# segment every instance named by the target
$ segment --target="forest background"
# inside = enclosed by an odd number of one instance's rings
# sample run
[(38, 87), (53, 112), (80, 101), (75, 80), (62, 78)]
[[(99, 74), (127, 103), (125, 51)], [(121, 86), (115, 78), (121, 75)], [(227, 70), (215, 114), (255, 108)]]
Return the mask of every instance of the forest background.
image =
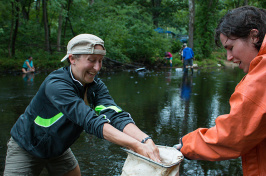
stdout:
[(34, 63), (36, 70), (50, 70), (58, 68), (65, 64), (59, 61), (66, 53), (66, 47), (69, 40), (75, 36), (82, 33), (90, 33), (98, 36), (104, 40), (107, 51), (106, 57), (120, 63), (132, 64), (136, 63), (150, 67), (156, 67), (164, 62), (164, 54), (167, 50), (173, 54), (173, 66), (182, 66), (179, 53), (183, 42), (188, 42), (189, 47), (193, 48), (195, 53), (196, 63), (200, 66), (213, 66), (218, 64), (223, 65), (223, 61), (226, 60), (226, 52), (214, 46), (214, 35), (215, 29), (219, 20), (228, 10), (245, 5), (250, 5), (262, 8), (266, 8), (266, 1), (256, 0), (110, 0), (112, 1), (104, 0), (0, 0), (0, 71), (13, 71), (20, 70), (24, 61), (31, 55), (34, 59)]

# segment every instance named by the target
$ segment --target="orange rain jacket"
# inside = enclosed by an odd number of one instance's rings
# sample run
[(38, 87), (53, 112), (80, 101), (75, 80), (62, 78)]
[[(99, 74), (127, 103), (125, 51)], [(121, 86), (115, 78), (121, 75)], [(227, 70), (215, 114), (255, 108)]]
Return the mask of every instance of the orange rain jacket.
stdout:
[(265, 37), (262, 46), (257, 56), (251, 62), (248, 74), (244, 77), (236, 87), (235, 90), (230, 99), (230, 104), (231, 108), (230, 113), (217, 117), (215, 126), (211, 128), (200, 128), (184, 136), (181, 141), (183, 145), (181, 151), (186, 158), (197, 160), (202, 160), (217, 161), (237, 158), (241, 155), (242, 161), (243, 174), (246, 176), (266, 176), (266, 35)]

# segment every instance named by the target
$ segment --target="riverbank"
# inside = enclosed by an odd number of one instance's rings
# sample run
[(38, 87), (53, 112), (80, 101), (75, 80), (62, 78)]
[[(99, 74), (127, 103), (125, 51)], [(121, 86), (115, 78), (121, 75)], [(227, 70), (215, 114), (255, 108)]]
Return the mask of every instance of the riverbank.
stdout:
[(239, 64), (234, 63), (226, 60), (225, 62), (224, 60), (224, 66), (227, 68), (235, 68), (239, 66)]
[[(152, 63), (125, 63), (114, 60), (109, 58), (105, 58), (103, 62), (102, 71), (116, 71), (133, 70), (144, 67), (149, 70), (154, 70), (167, 68), (171, 68), (172, 67), (167, 66), (166, 67), (163, 59), (158, 60), (155, 62), (151, 64)], [(238, 65), (230, 62), (223, 59), (217, 58), (219, 59), (206, 59), (201, 61), (195, 60), (194, 61), (194, 67), (199, 69), (204, 68), (202, 69), (215, 68), (219, 68), (223, 67), (230, 68), (238, 67)], [(50, 72), (59, 68), (67, 65), (68, 63), (67, 62), (61, 63), (60, 61), (51, 59), (46, 60), (42, 60), (37, 58), (33, 60), (34, 64), (35, 67), (37, 72)], [(19, 74), (21, 73), (21, 67), (24, 61), (25, 60), (19, 59), (0, 59), (0, 72), (8, 74), (8, 73)], [(182, 68), (182, 64), (181, 60), (177, 59), (173, 59), (173, 66), (172, 68)]]

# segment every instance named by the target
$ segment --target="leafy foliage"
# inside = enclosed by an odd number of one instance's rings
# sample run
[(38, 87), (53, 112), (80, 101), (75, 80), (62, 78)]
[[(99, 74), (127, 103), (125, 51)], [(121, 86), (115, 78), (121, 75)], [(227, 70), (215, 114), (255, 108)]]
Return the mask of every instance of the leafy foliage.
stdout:
[(194, 47), (195, 45), (195, 53), (197, 54), (197, 58), (200, 60), (210, 57), (211, 54), (214, 48), (214, 32), (216, 27), (217, 15), (218, 0), (210, 0), (206, 1), (200, 1), (197, 8), (197, 15), (195, 20), (196, 22), (195, 42)]
[[(66, 52), (66, 46), (69, 40), (77, 34), (86, 33), (94, 34), (100, 37), (104, 40), (107, 51), (107, 57), (120, 61), (129, 63), (134, 62), (156, 65), (163, 57), (165, 52), (169, 51), (177, 55), (182, 45), (178, 38), (181, 35), (187, 35), (189, 19), (188, 0), (115, 0), (111, 1), (103, 0), (91, 1), (83, 0), (64, 0), (50, 1), (46, 0), (47, 4), (49, 37), (52, 53), (45, 52), (45, 34), (43, 18), (42, 0), (0, 0), (0, 52), (2, 57), (7, 58), (10, 54), (11, 41), (14, 36), (14, 30), (16, 19), (19, 23), (15, 41), (15, 54), (10, 59), (10, 64), (19, 63), (14, 61), (23, 60), (31, 54), (41, 67), (45, 67), (45, 62), (50, 63), (55, 66), (61, 66), (56, 64)], [(213, 50), (215, 50), (213, 40), (215, 28), (219, 18), (225, 14), (228, 10), (244, 4), (244, 0), (223, 1), (217, 0), (195, 0), (196, 6), (194, 40), (194, 51), (198, 60), (215, 59), (212, 55)], [(153, 31), (158, 27), (169, 30), (176, 34), (173, 38)], [(249, 0), (250, 5), (265, 8), (265, 1)], [(59, 35), (59, 20), (62, 16), (62, 22), (61, 35)], [(58, 40), (59, 38), (62, 51), (58, 51)], [(180, 65), (179, 60), (177, 60), (177, 65)], [(15, 17), (18, 13), (18, 18)]]

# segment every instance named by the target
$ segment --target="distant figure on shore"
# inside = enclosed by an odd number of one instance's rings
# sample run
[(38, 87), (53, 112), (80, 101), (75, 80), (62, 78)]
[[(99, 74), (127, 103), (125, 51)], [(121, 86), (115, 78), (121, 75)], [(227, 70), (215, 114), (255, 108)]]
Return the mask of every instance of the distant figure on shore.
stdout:
[(23, 73), (35, 72), (35, 67), (34, 69), (33, 61), (31, 60), (33, 60), (32, 56), (29, 56), (27, 60), (23, 63), (22, 70)]
[(172, 54), (169, 52), (165, 52), (165, 60), (166, 58), (165, 65), (166, 65), (169, 60), (170, 66), (171, 68), (172, 66)]

